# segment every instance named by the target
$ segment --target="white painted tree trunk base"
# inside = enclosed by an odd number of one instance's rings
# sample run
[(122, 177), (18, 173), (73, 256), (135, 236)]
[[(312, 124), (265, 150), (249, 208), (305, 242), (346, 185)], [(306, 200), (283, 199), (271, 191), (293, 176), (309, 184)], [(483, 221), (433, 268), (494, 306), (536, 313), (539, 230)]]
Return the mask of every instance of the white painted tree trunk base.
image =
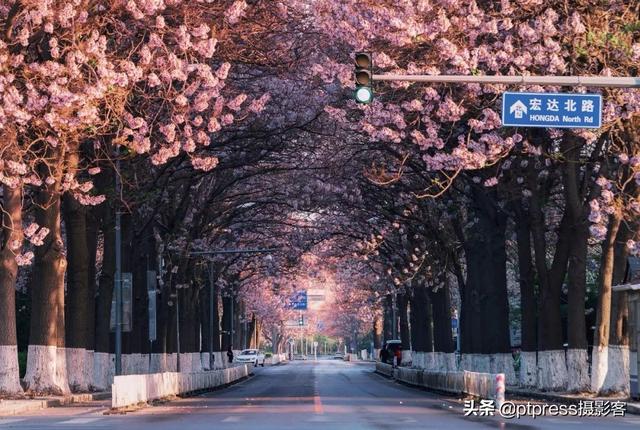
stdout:
[(410, 350), (402, 350), (401, 353), (402, 353), (401, 362), (402, 365), (405, 366), (411, 365), (412, 361), (412, 351)]
[(438, 372), (456, 371), (455, 355), (454, 353), (434, 352), (434, 358), (433, 371)]
[(549, 351), (538, 351), (538, 358), (537, 387), (543, 391), (558, 391), (565, 390), (567, 386), (567, 369), (564, 350), (553, 350)]
[(146, 374), (150, 373), (149, 356), (148, 354), (133, 354), (136, 372), (138, 374)]
[(115, 355), (103, 352), (94, 352), (93, 356), (94, 374), (93, 381), (95, 389), (101, 391), (105, 391), (110, 390), (115, 372)]
[(608, 367), (606, 376), (600, 392), (607, 395), (618, 394), (627, 397), (630, 395), (630, 351), (628, 346), (624, 345), (609, 345), (608, 358)]
[(62, 395), (69, 394), (70, 390), (67, 382), (66, 373), (66, 357), (64, 348), (57, 348), (56, 346), (28, 345), (27, 367), (24, 381), (29, 393)]
[(566, 355), (568, 380), (567, 387), (567, 391), (577, 393), (586, 392), (590, 390), (590, 381), (588, 359), (588, 352), (584, 349), (568, 349)]
[(373, 359), (376, 361), (379, 361), (380, 359), (380, 355), (381, 349), (379, 348), (375, 348), (374, 351), (374, 355)]
[(463, 354), (461, 361), (461, 370), (464, 370), (476, 372), (482, 372), (489, 373), (491, 370), (491, 354), (475, 354)]
[(152, 353), (151, 356), (150, 373), (160, 373), (167, 372), (167, 355), (163, 353)]
[(520, 355), (520, 365), (519, 382), (521, 387), (525, 387), (530, 388), (537, 386), (537, 366), (536, 351), (522, 351)]
[(515, 373), (513, 357), (511, 353), (498, 353), (494, 354), (490, 354), (490, 372), (495, 374), (500, 373), (504, 373), (505, 377), (505, 384), (512, 386), (517, 385), (517, 381)]
[(199, 352), (192, 352), (191, 354), (190, 352), (191, 358), (191, 372), (202, 372), (204, 369), (202, 363), (201, 357), (201, 353)]
[(66, 389), (65, 394), (69, 394), (71, 391), (68, 384), (68, 376), (66, 358), (66, 348), (61, 347), (57, 347), (56, 351), (57, 355), (57, 360), (56, 365), (58, 384)]
[(225, 366), (225, 360), (226, 354), (222, 353), (224, 352), (216, 351), (218, 352), (214, 352), (214, 369), (223, 369)]
[(177, 370), (177, 355), (176, 353), (172, 353), (170, 354), (166, 354), (166, 361), (167, 371), (170, 372), (176, 372)]
[(19, 369), (17, 345), (0, 345), (0, 395), (9, 396), (18, 396), (23, 394), (23, 390), (19, 378)]
[(65, 348), (68, 379), (69, 386), (72, 391), (77, 393), (90, 391), (95, 385), (93, 381), (94, 366), (93, 361), (94, 356), (93, 351), (90, 351), (83, 348)]
[(467, 370), (471, 370), (472, 366), (471, 360), (471, 356), (468, 354), (461, 354), (460, 361), (459, 370), (462, 371)]
[(600, 392), (604, 385), (608, 368), (608, 346), (593, 346), (592, 353), (591, 376), (591, 391), (596, 393)]
[(191, 353), (181, 353), (180, 356), (180, 372), (189, 373), (191, 373), (193, 368), (192, 357)]
[(444, 371), (456, 371), (458, 370), (456, 360), (456, 354), (454, 353), (441, 353), (442, 355), (443, 367)]
[(207, 370), (205, 371), (211, 370), (210, 361), (210, 354), (207, 352), (202, 352), (200, 358), (203, 370)]
[(414, 351), (412, 355), (412, 368), (421, 369), (423, 368), (424, 353), (419, 351)]
[(428, 371), (434, 371), (434, 370), (436, 366), (436, 353), (434, 352), (425, 352), (424, 355), (424, 369)]

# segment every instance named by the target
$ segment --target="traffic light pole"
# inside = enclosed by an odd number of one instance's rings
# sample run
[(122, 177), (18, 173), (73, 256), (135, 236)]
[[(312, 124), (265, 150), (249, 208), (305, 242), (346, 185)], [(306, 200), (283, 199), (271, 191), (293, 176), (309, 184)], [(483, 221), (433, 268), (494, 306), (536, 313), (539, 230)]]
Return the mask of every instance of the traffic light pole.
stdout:
[(436, 83), (467, 83), (490, 84), (519, 85), (547, 85), (570, 86), (628, 88), (640, 88), (640, 77), (610, 77), (588, 76), (480, 76), (470, 75), (466, 76), (454, 75), (411, 75), (389, 74), (375, 74), (371, 77), (373, 81), (390, 81)]

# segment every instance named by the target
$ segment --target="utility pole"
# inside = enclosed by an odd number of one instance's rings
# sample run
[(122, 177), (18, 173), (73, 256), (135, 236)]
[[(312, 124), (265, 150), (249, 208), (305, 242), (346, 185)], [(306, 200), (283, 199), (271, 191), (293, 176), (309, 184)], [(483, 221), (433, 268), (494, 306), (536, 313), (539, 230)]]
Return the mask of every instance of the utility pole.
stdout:
[(209, 369), (213, 370), (214, 365), (213, 344), (213, 338), (214, 324), (213, 320), (214, 308), (214, 270), (213, 261), (209, 261), (209, 343), (208, 347), (209, 351)]
[(398, 338), (397, 327), (398, 323), (397, 322), (396, 295), (395, 290), (392, 297), (392, 336), (393, 340)]
[(121, 243), (122, 239), (121, 228), (121, 214), (120, 210), (119, 199), (122, 194), (122, 184), (119, 176), (120, 172), (119, 148), (116, 152), (115, 187), (116, 191), (115, 212), (115, 293), (116, 297), (115, 322), (115, 375), (122, 375), (122, 333), (123, 311), (123, 306), (121, 254)]
[(180, 372), (180, 326), (179, 322), (180, 318), (179, 305), (179, 290), (176, 286), (176, 337), (177, 359), (177, 372)]

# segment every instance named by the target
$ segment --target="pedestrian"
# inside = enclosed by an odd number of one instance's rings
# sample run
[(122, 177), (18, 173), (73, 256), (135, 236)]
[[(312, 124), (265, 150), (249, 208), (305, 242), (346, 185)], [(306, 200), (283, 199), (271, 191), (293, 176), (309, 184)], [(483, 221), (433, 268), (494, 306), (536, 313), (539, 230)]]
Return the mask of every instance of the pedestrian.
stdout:
[(231, 346), (229, 346), (227, 352), (228, 362), (231, 364), (233, 361), (234, 355)]
[(401, 348), (397, 348), (395, 351), (395, 367), (400, 366), (402, 359), (402, 355)]
[(380, 361), (383, 363), (387, 363), (388, 359), (388, 352), (386, 348), (382, 348), (380, 352)]

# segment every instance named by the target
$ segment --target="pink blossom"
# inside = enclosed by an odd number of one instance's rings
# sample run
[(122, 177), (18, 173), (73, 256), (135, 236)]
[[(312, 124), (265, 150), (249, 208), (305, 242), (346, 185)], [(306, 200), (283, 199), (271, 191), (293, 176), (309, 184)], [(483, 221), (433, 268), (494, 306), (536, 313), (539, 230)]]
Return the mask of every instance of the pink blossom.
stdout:
[(606, 236), (607, 230), (606, 226), (605, 226), (601, 224), (593, 224), (589, 229), (591, 234), (593, 238), (599, 241), (600, 241), (604, 240)]
[(486, 180), (485, 179), (484, 186), (487, 187), (492, 187), (498, 184), (498, 178), (496, 177), (492, 177)]
[(28, 238), (33, 236), (39, 228), (40, 226), (36, 223), (31, 223), (28, 227), (24, 229), (24, 235)]
[(271, 97), (269, 93), (264, 93), (259, 99), (255, 99), (253, 100), (248, 108), (249, 111), (256, 114), (262, 112), (265, 108)]
[(194, 168), (198, 170), (209, 171), (215, 168), (218, 164), (218, 157), (194, 157), (191, 161)]
[(23, 254), (19, 254), (15, 256), (15, 260), (18, 266), (25, 266), (31, 264), (32, 261), (34, 257), (34, 253), (30, 251), (27, 252)]
[(234, 24), (238, 23), (241, 17), (243, 17), (248, 6), (245, 0), (237, 0), (229, 7), (225, 13), (225, 16), (229, 24)]
[(27, 237), (31, 243), (35, 246), (41, 246), (44, 244), (44, 240), (49, 233), (49, 229), (45, 227), (41, 227), (36, 233), (31, 236), (27, 236)]
[(239, 111), (243, 102), (246, 100), (247, 96), (246, 94), (240, 94), (233, 99), (229, 102), (227, 103), (227, 107), (231, 110), (235, 112)]

